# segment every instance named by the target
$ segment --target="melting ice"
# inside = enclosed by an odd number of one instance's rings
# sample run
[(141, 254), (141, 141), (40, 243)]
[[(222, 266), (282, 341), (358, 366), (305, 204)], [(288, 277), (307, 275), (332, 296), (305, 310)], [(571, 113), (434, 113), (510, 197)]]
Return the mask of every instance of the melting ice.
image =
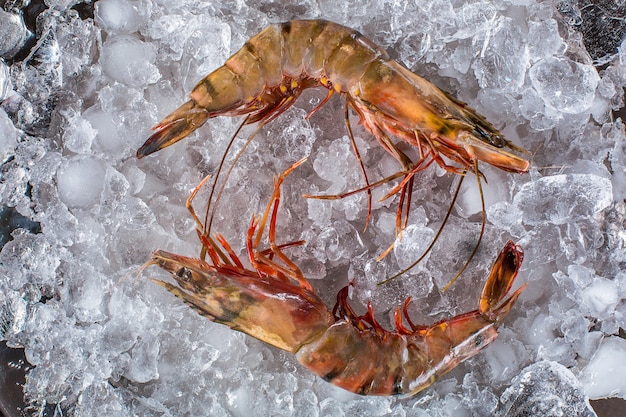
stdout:
[[(573, 2), (437, 0), (411, 3), (370, 0), (356, 8), (352, 2), (104, 0), (88, 1), (46, 1), (34, 32), (27, 28), (17, 1), (0, 13), (0, 195), (2, 204), (40, 225), (41, 233), (17, 228), (0, 253), (0, 337), (13, 347), (24, 347), (31, 365), (24, 391), (35, 412), (50, 403), (72, 415), (280, 415), (369, 416), (525, 415), (536, 409), (547, 415), (592, 415), (587, 398), (626, 397), (624, 371), (626, 315), (625, 243), (626, 147), (624, 124), (610, 113), (623, 106), (626, 81), (626, 41), (614, 44), (612, 54), (596, 67), (577, 31), (581, 13)], [(365, 398), (339, 390), (302, 369), (293, 357), (200, 317), (146, 277), (166, 277), (156, 268), (139, 270), (156, 248), (192, 256), (200, 252), (194, 224), (183, 203), (201, 178), (214, 172), (239, 119), (215, 118), (182, 143), (139, 161), (133, 156), (155, 123), (182, 103), (194, 84), (268, 24), (295, 18), (325, 18), (353, 27), (387, 49), (412, 70), (476, 108), (517, 145), (529, 150), (533, 168), (523, 176), (481, 166), (488, 219), (483, 245), (466, 273), (443, 295), (441, 289), (468, 258), (480, 230), (480, 202), (475, 178), (468, 176), (443, 235), (423, 263), (387, 287), (375, 284), (416, 260), (442, 222), (457, 181), (435, 166), (417, 176), (408, 227), (393, 252), (381, 262), (373, 260), (395, 240), (395, 200), (377, 201), (391, 189), (391, 183), (374, 190), (374, 212), (366, 232), (367, 199), (364, 193), (336, 201), (304, 200), (300, 194), (336, 194), (364, 186), (345, 131), (342, 101), (335, 97), (309, 120), (303, 118), (324, 96), (324, 91), (307, 91), (293, 108), (264, 128), (235, 165), (212, 224), (243, 255), (243, 241), (251, 216), (262, 209), (272, 190), (272, 177), (303, 156), (309, 160), (285, 181), (278, 233), (280, 241), (308, 240), (289, 253), (312, 280), (323, 299), (332, 306), (338, 289), (354, 278), (352, 302), (360, 312), (371, 299), (380, 322), (390, 325), (393, 308), (412, 295), (411, 315), (419, 322), (429, 323), (476, 308), (479, 288), (503, 243), (511, 238), (525, 247), (525, 262), (517, 284), (530, 283), (504, 324), (497, 341), (415, 399)], [(370, 178), (384, 178), (400, 167), (352, 117), (359, 148)], [(201, 214), (209, 194), (203, 189), (195, 200)], [(233, 146), (240, 148), (253, 128), (247, 126)], [(94, 18), (84, 16), (93, 5)]]

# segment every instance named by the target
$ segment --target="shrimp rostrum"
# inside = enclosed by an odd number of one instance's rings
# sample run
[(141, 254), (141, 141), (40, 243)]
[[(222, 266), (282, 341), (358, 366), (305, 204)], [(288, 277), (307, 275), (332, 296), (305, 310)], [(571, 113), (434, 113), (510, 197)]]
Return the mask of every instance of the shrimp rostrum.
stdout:
[[(499, 255), (488, 277), (479, 300), (477, 309), (428, 326), (414, 324), (408, 314), (409, 299), (395, 310), (395, 329), (389, 332), (376, 321), (371, 303), (365, 315), (358, 315), (348, 302), (348, 286), (338, 293), (336, 304), (332, 311), (328, 309), (298, 268), (282, 251), (286, 246), (275, 243), (275, 232), (281, 185), (286, 172), (275, 181), (274, 193), (263, 216), (253, 218), (247, 233), (247, 254), (250, 266), (246, 267), (221, 235), (209, 238), (199, 231), (199, 235), (211, 260), (205, 261), (157, 250), (148, 264), (157, 265), (170, 273), (174, 283), (153, 280), (184, 301), (208, 319), (228, 326), (293, 354), (301, 364), (328, 382), (355, 393), (366, 395), (413, 395), (432, 384), (441, 376), (465, 360), (477, 354), (497, 337), (497, 330), (524, 288), (520, 288), (508, 295), (523, 258), (521, 249), (509, 241)], [(258, 249), (267, 223), (269, 250)]]
[[(527, 160), (511, 152), (524, 152), (501, 135), (493, 125), (472, 109), (390, 58), (387, 52), (355, 30), (324, 20), (296, 20), (278, 24), (272, 24), (250, 39), (220, 67), (199, 81), (190, 94), (190, 100), (169, 115), (154, 127), (156, 131), (136, 153), (141, 158), (175, 143), (188, 135), (212, 117), (246, 115), (244, 123), (267, 123), (291, 106), (305, 88), (320, 86), (328, 88), (328, 95), (311, 113), (313, 113), (336, 92), (346, 100), (346, 121), (349, 128), (347, 109), (351, 107), (365, 127), (402, 166), (405, 179), (392, 191), (410, 195), (413, 175), (435, 161), (450, 172), (461, 173), (471, 168), (478, 174), (477, 162), (482, 161), (509, 172), (526, 172), (530, 164)], [(419, 159), (413, 162), (390, 138), (395, 137), (419, 149)], [(356, 152), (359, 157), (351, 130), (347, 129)], [(370, 185), (362, 166), (368, 191)]]

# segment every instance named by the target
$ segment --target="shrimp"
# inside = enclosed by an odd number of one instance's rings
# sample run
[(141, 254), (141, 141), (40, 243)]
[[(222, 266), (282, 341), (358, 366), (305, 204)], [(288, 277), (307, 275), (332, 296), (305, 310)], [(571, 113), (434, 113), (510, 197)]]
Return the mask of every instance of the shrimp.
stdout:
[[(507, 140), (484, 118), (463, 103), (453, 98), (389, 57), (388, 53), (355, 30), (324, 20), (295, 20), (285, 23), (270, 25), (252, 38), (220, 67), (199, 81), (190, 94), (190, 100), (169, 115), (153, 128), (157, 131), (137, 150), (137, 157), (141, 158), (177, 142), (204, 124), (207, 119), (218, 116), (248, 115), (245, 123), (268, 123), (292, 105), (304, 89), (316, 86), (328, 88), (328, 95), (321, 105), (335, 92), (345, 98), (347, 105), (354, 110), (367, 130), (407, 169), (424, 168), (428, 160), (433, 160), (450, 171), (459, 172), (458, 168), (450, 166), (444, 161), (443, 156), (457, 163), (463, 168), (471, 168), (474, 161), (480, 160), (509, 172), (526, 172), (530, 164), (527, 160), (508, 152), (504, 148), (518, 152), (522, 150)], [(396, 137), (418, 147), (421, 159), (415, 164), (390, 140), (389, 136)]]
[[(137, 150), (137, 157), (142, 158), (177, 142), (187, 136), (213, 117), (247, 115), (241, 124), (260, 123), (250, 139), (265, 125), (292, 106), (304, 89), (320, 86), (328, 90), (327, 96), (307, 117), (315, 113), (335, 92), (345, 99), (345, 118), (348, 131), (366, 186), (358, 190), (334, 196), (304, 196), (328, 199), (341, 198), (364, 189), (368, 194), (368, 212), (366, 228), (371, 216), (371, 188), (399, 177), (405, 176), (382, 200), (400, 193), (396, 217), (396, 234), (406, 227), (411, 199), (414, 175), (435, 162), (449, 172), (460, 174), (473, 170), (480, 181), (477, 162), (482, 161), (509, 172), (525, 173), (530, 166), (527, 160), (511, 152), (526, 152), (509, 141), (488, 121), (467, 105), (452, 97), (390, 58), (386, 51), (355, 30), (324, 20), (295, 20), (284, 23), (270, 25), (249, 40), (220, 67), (199, 81), (190, 94), (191, 99), (154, 126), (155, 133)], [(348, 109), (353, 109), (366, 129), (375, 137), (382, 147), (400, 163), (402, 171), (370, 184), (350, 127)], [(392, 141), (391, 136), (418, 148), (419, 159), (414, 162)], [(223, 158), (214, 181), (219, 178)], [(210, 234), (211, 222), (206, 233)]]
[[(220, 234), (211, 239), (199, 232), (200, 239), (210, 258), (210, 262), (156, 250), (147, 265), (156, 265), (170, 273), (175, 283), (152, 280), (181, 299), (208, 319), (249, 335), (275, 347), (292, 353), (302, 365), (323, 379), (346, 390), (363, 395), (398, 395), (411, 396), (426, 388), (463, 361), (477, 354), (497, 337), (497, 328), (503, 321), (525, 286), (520, 287), (505, 299), (521, 266), (523, 253), (520, 247), (509, 241), (499, 255), (484, 286), (477, 309), (428, 326), (414, 324), (407, 311), (411, 298), (407, 298), (402, 307), (395, 308), (395, 329), (389, 332), (376, 321), (371, 302), (365, 315), (358, 315), (348, 302), (348, 286), (339, 291), (333, 311), (328, 309), (298, 268), (282, 251), (286, 246), (303, 243), (295, 242), (285, 245), (276, 245), (275, 234), (281, 183), (293, 166), (275, 180), (274, 192), (262, 217), (253, 216), (246, 238), (247, 255), (251, 266), (247, 268)], [(269, 249), (262, 252), (259, 246), (270, 213), (268, 237)], [(188, 207), (198, 222), (190, 202), (198, 188), (188, 199)]]

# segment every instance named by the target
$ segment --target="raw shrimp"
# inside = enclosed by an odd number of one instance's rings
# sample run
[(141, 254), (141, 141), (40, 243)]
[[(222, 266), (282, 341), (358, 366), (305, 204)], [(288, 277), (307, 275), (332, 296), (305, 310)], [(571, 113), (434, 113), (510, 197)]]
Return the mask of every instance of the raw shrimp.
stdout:
[[(429, 158), (447, 169), (458, 172), (458, 168), (447, 165), (441, 155), (459, 164), (462, 169), (471, 168), (474, 160), (481, 160), (506, 171), (525, 172), (529, 165), (528, 161), (505, 150), (522, 151), (509, 142), (482, 116), (390, 58), (384, 50), (355, 30), (324, 20), (295, 20), (286, 23), (272, 24), (246, 42), (243, 47), (226, 61), (224, 65), (203, 78), (192, 91), (189, 100), (154, 127), (156, 131), (137, 152), (137, 157), (141, 158), (179, 141), (204, 124), (207, 119), (218, 116), (232, 116), (248, 114), (247, 123), (267, 123), (292, 105), (305, 88), (320, 86), (328, 88), (328, 98), (335, 92), (345, 98), (347, 105), (357, 113), (364, 125), (388, 152), (392, 154), (406, 170), (422, 168)], [(415, 164), (390, 141), (389, 135), (397, 137), (419, 148), (421, 159)]]
[[(153, 127), (156, 131), (136, 153), (141, 158), (173, 144), (187, 136), (212, 117), (246, 115), (242, 124), (260, 122), (249, 141), (261, 127), (289, 108), (305, 88), (321, 86), (329, 90), (327, 96), (309, 115), (314, 114), (335, 92), (344, 98), (346, 103), (345, 116), (348, 132), (366, 184), (362, 189), (368, 192), (368, 224), (371, 214), (371, 188), (395, 178), (404, 177), (383, 199), (400, 192), (396, 218), (396, 233), (406, 227), (415, 173), (426, 168), (434, 161), (450, 172), (464, 174), (470, 169), (479, 177), (478, 161), (483, 161), (506, 171), (522, 173), (528, 171), (529, 161), (506, 150), (525, 152), (504, 138), (493, 125), (472, 109), (390, 58), (387, 52), (355, 30), (324, 20), (295, 20), (284, 23), (272, 24), (250, 39), (220, 67), (202, 79), (190, 93), (190, 100)], [(348, 119), (348, 108), (355, 112), (364, 126), (402, 166), (402, 171), (370, 184), (359, 154)], [(419, 159), (413, 162), (390, 138), (395, 137), (418, 148)], [(350, 192), (334, 196), (314, 196), (318, 198), (339, 198), (347, 196)], [(212, 221), (208, 221), (206, 235), (210, 234)], [(217, 182), (224, 158), (214, 180)]]
[[(280, 185), (293, 166), (275, 181), (274, 192), (262, 217), (253, 217), (247, 235), (247, 253), (251, 267), (246, 268), (223, 237), (208, 238), (199, 230), (199, 236), (210, 258), (210, 262), (156, 250), (147, 265), (157, 265), (170, 273), (175, 283), (153, 280), (184, 301), (208, 319), (228, 326), (293, 354), (301, 364), (328, 382), (355, 393), (366, 395), (413, 395), (434, 383), (438, 378), (465, 360), (477, 354), (497, 337), (497, 329), (523, 290), (523, 285), (506, 298), (521, 265), (523, 257), (522, 250), (512, 242), (507, 243), (494, 264), (478, 302), (478, 309), (428, 326), (414, 324), (408, 314), (409, 298), (395, 310), (395, 330), (387, 331), (376, 321), (371, 303), (366, 314), (358, 315), (348, 303), (348, 286), (339, 291), (335, 308), (331, 312), (316, 294), (300, 270), (283, 252), (284, 247), (302, 242), (280, 245), (275, 242), (276, 222), (280, 197)], [(269, 216), (268, 250), (262, 251), (258, 248)], [(190, 203), (202, 182), (187, 201), (195, 220), (201, 225)]]

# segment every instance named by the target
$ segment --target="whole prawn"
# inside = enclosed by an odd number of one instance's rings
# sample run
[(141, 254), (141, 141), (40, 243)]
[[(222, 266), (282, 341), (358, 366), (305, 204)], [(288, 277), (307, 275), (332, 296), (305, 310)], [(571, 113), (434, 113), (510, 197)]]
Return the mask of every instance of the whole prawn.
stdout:
[[(256, 131), (292, 106), (304, 89), (319, 86), (329, 89), (327, 96), (309, 115), (314, 114), (335, 92), (345, 99), (346, 106), (345, 117), (349, 135), (366, 184), (362, 189), (368, 192), (368, 224), (371, 214), (371, 188), (395, 178), (405, 176), (383, 199), (400, 192), (396, 218), (396, 232), (401, 231), (407, 225), (414, 175), (435, 162), (448, 171), (462, 174), (472, 169), (476, 174), (483, 204), (483, 228), (474, 251), (457, 277), (467, 266), (477, 249), (483, 234), (485, 217), (478, 161), (483, 161), (506, 171), (522, 173), (528, 171), (529, 161), (509, 151), (526, 152), (504, 138), (493, 125), (471, 108), (452, 97), (390, 58), (387, 52), (355, 30), (324, 20), (294, 20), (270, 25), (251, 38), (220, 67), (199, 81), (190, 94), (190, 100), (169, 115), (154, 127), (155, 133), (137, 150), (137, 157), (141, 158), (173, 144), (187, 136), (212, 117), (246, 115), (242, 124), (259, 123)], [(402, 166), (402, 171), (370, 184), (352, 133), (348, 116), (349, 107), (355, 112), (364, 126)], [(393, 136), (418, 148), (419, 158), (415, 163), (391, 140)], [(342, 198), (353, 192), (315, 198)], [(211, 221), (206, 232), (210, 235)]]
[(220, 67), (199, 81), (190, 94), (190, 100), (180, 107), (154, 127), (156, 131), (137, 152), (137, 157), (143, 157), (171, 145), (185, 137), (213, 117), (250, 114), (245, 123), (268, 122), (291, 106), (305, 88), (323, 86), (329, 90), (327, 99), (335, 92), (345, 98), (347, 105), (357, 113), (364, 125), (380, 143), (389, 152), (407, 169), (419, 165), (423, 161), (413, 164), (407, 156), (392, 143), (388, 135), (395, 136), (419, 148), (421, 159), (431, 158), (448, 170), (458, 171), (446, 164), (441, 154), (464, 168), (470, 168), (475, 160), (481, 160), (506, 171), (525, 172), (529, 165), (528, 161), (503, 149), (521, 150), (503, 137), (485, 118), (395, 61), (381, 48), (355, 30), (324, 20), (295, 20), (284, 23), (270, 25), (252, 38)]
[[(210, 262), (156, 250), (147, 265), (157, 265), (170, 273), (175, 283), (153, 280), (183, 300), (205, 317), (294, 354), (299, 362), (324, 380), (352, 392), (364, 395), (398, 395), (412, 396), (435, 382), (438, 378), (465, 360), (475, 355), (497, 337), (497, 329), (525, 287), (521, 287), (505, 299), (521, 265), (523, 254), (520, 248), (511, 242), (507, 243), (494, 264), (480, 297), (478, 309), (429, 326), (415, 325), (407, 313), (410, 297), (395, 312), (395, 330), (387, 331), (375, 319), (371, 302), (365, 315), (358, 315), (347, 302), (348, 286), (339, 291), (335, 308), (331, 312), (316, 294), (300, 270), (283, 252), (284, 247), (302, 242), (278, 245), (275, 240), (276, 222), (280, 197), (280, 186), (285, 177), (299, 162), (277, 177), (272, 196), (262, 217), (253, 217), (247, 235), (246, 244), (250, 267), (246, 267), (222, 236), (206, 237), (190, 203), (201, 183), (188, 199), (188, 207), (200, 228), (198, 234), (210, 258)], [(268, 250), (258, 249), (269, 215)]]

